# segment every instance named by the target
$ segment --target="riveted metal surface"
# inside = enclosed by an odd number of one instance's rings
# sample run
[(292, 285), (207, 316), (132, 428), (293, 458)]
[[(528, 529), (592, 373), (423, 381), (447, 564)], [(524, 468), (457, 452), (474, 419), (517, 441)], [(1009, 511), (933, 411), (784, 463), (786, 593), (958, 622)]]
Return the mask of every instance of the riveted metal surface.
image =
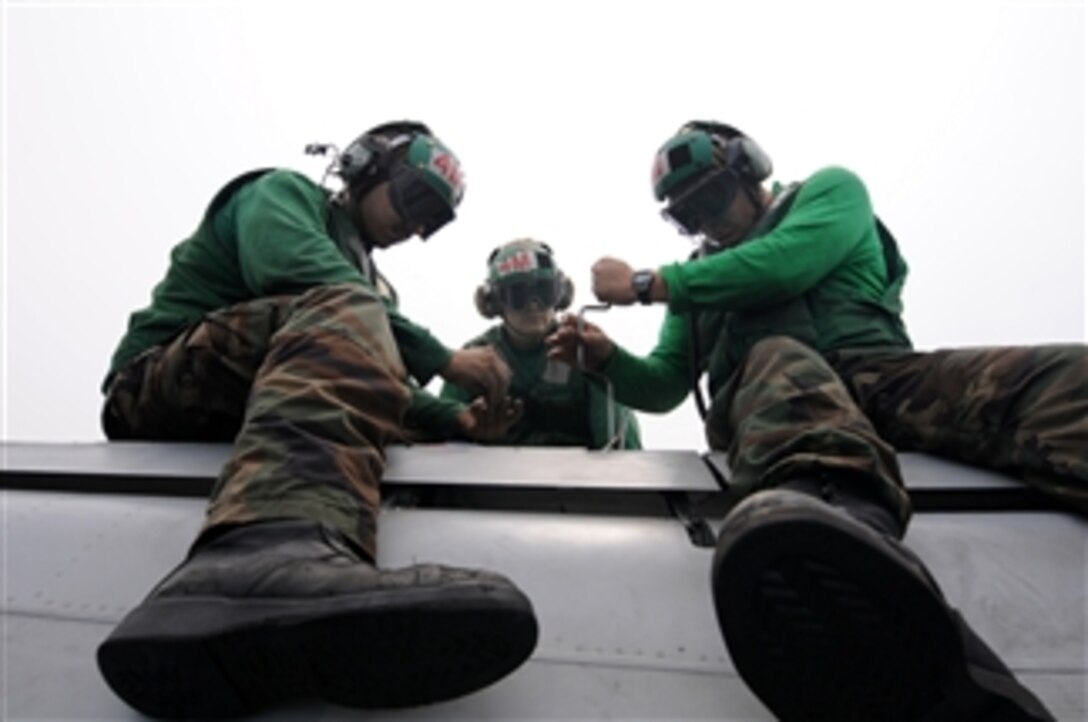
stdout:
[[(539, 646), (528, 663), (496, 685), (453, 702), (420, 709), (366, 715), (367, 719), (618, 718), (764, 720), (772, 719), (736, 675), (717, 629), (708, 582), (712, 550), (693, 546), (679, 521), (666, 515), (638, 516), (550, 511), (402, 507), (394, 499), (381, 515), (379, 561), (387, 567), (426, 561), (494, 569), (511, 577), (532, 599), (542, 627)], [(116, 622), (183, 558), (204, 517), (203, 499), (123, 494), (79, 494), (33, 491), (4, 491), (0, 493), (0, 594), (3, 628), (2, 713), (7, 718), (136, 718), (103, 684), (94, 661), (94, 650)], [(1086, 719), (1088, 521), (1059, 511), (916, 513), (906, 541), (929, 566), (949, 600), (1062, 721)], [(298, 707), (270, 712), (268, 719), (358, 719), (359, 713), (327, 707)], [(927, 458), (929, 473), (953, 482), (962, 467)], [(656, 478), (652, 464), (642, 480), (667, 486), (669, 477)], [(566, 474), (561, 463), (546, 473)]]

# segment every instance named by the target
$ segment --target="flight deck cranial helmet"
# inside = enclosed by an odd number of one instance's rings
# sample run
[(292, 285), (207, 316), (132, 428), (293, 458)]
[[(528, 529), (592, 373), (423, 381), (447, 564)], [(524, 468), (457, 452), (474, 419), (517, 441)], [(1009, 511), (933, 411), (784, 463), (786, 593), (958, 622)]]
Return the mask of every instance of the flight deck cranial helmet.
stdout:
[(357, 200), (377, 184), (388, 179), (390, 183), (390, 198), (395, 210), (412, 228), (418, 228), (420, 237), (424, 239), (455, 218), (455, 210), (461, 201), (465, 187), (463, 175), (458, 159), (424, 124), (411, 121), (399, 121), (381, 125), (367, 131), (350, 144), (339, 156), (334, 172), (341, 177), (351, 197)]
[(502, 315), (503, 310), (521, 310), (529, 306), (531, 301), (536, 300), (542, 308), (562, 310), (570, 306), (574, 293), (573, 284), (556, 266), (552, 249), (547, 244), (528, 238), (512, 241), (496, 248), (487, 259), (488, 277), (475, 291), (475, 304), (480, 314), (486, 318), (494, 318)]
[(658, 201), (668, 201), (661, 214), (676, 225), (683, 234), (695, 235), (704, 223), (716, 217), (729, 207), (739, 188), (753, 196), (760, 182), (769, 177), (772, 171), (771, 160), (756, 142), (732, 126), (712, 121), (689, 121), (657, 151), (652, 170), (653, 193)]

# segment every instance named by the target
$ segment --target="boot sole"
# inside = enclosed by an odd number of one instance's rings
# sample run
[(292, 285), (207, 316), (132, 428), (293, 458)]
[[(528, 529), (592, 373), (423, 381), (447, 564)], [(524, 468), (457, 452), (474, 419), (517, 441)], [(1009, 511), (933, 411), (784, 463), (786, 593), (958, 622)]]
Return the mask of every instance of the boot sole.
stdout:
[(394, 589), (308, 600), (233, 600), (221, 598), (162, 598), (147, 601), (133, 611), (98, 649), (98, 664), (111, 689), (132, 706), (147, 715), (162, 718), (239, 716), (294, 699), (317, 699), (345, 707), (382, 708), (422, 705), (461, 696), (495, 682), (522, 664), (534, 650), (539, 631), (529, 600), (516, 589), (479, 584), (444, 585), (433, 589)]
[(973, 667), (966, 662), (954, 613), (922, 577), (878, 535), (816, 502), (807, 500), (796, 508), (780, 508), (748, 526), (745, 520), (719, 543), (712, 575), (717, 616), (731, 656), (741, 677), (778, 718), (785, 721), (856, 720), (893, 722), (923, 720), (1009, 722), (1052, 719), (1028, 690), (1010, 676)]

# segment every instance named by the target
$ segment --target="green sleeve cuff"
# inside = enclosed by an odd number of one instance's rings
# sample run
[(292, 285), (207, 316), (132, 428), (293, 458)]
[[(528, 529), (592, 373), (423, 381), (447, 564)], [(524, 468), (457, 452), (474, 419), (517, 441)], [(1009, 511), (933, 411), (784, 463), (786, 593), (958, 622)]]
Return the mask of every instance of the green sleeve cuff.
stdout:
[(440, 398), (413, 384), (411, 388), (410, 404), (405, 416), (405, 426), (410, 436), (419, 441), (442, 441), (460, 437), (460, 429), (457, 423), (457, 417), (465, 407), (461, 402)]
[(640, 360), (619, 344), (614, 344), (613, 352), (601, 368), (600, 372), (605, 376), (615, 385), (621, 383), (633, 373), (632, 369), (637, 367)]
[(689, 299), (689, 291), (687, 281), (682, 262), (674, 262), (658, 269), (658, 273), (668, 288), (668, 310), (673, 313), (681, 314), (691, 310), (692, 306)]

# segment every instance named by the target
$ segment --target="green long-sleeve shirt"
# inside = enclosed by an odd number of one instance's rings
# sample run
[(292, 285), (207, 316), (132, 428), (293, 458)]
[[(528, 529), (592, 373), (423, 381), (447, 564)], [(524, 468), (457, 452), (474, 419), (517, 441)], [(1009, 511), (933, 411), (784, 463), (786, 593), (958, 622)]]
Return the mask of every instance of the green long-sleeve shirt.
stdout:
[[(591, 383), (584, 374), (566, 365), (548, 361), (544, 344), (532, 349), (522, 350), (512, 347), (500, 323), (467, 343), (465, 347), (491, 346), (503, 357), (511, 371), (510, 396), (523, 401), (524, 415), (504, 436), (490, 443), (502, 445), (545, 446), (583, 446), (589, 448), (603, 448), (617, 428), (623, 427), (623, 449), (641, 449), (639, 426), (634, 414), (620, 404), (613, 407), (615, 429), (608, 429), (608, 398), (601, 386)], [(473, 393), (456, 385), (445, 383), (441, 391), (441, 397), (466, 402), (473, 398)]]
[[(865, 185), (854, 173), (836, 166), (817, 171), (783, 200), (782, 209), (772, 208), (766, 220), (740, 245), (711, 255), (663, 266), (658, 270), (669, 291), (668, 309), (655, 347), (647, 357), (638, 357), (618, 346), (603, 370), (615, 385), (617, 398), (636, 409), (666, 412), (681, 403), (691, 388), (693, 375), (709, 372), (711, 394), (724, 383), (748, 349), (761, 338), (781, 334), (797, 337), (822, 352), (851, 347), (911, 347), (900, 317), (900, 295), (907, 269), (892, 239), (879, 232)], [(692, 326), (697, 329), (698, 357), (693, 359)]]
[[(174, 247), (165, 277), (154, 287), (150, 306), (131, 314), (127, 331), (113, 355), (109, 375), (148, 348), (164, 343), (211, 311), (265, 296), (297, 293), (322, 284), (357, 283), (374, 288), (376, 276), (372, 261), (358, 240), (347, 214), (337, 205), (328, 202), (330, 193), (303, 175), (286, 169), (247, 173), (224, 187), (213, 199), (195, 233)], [(424, 327), (415, 324), (398, 312), (393, 300), (383, 296), (393, 332), (408, 372), (424, 386), (448, 362), (452, 353)], [(409, 417), (421, 416), (448, 424), (460, 407), (437, 399), (415, 387)]]

